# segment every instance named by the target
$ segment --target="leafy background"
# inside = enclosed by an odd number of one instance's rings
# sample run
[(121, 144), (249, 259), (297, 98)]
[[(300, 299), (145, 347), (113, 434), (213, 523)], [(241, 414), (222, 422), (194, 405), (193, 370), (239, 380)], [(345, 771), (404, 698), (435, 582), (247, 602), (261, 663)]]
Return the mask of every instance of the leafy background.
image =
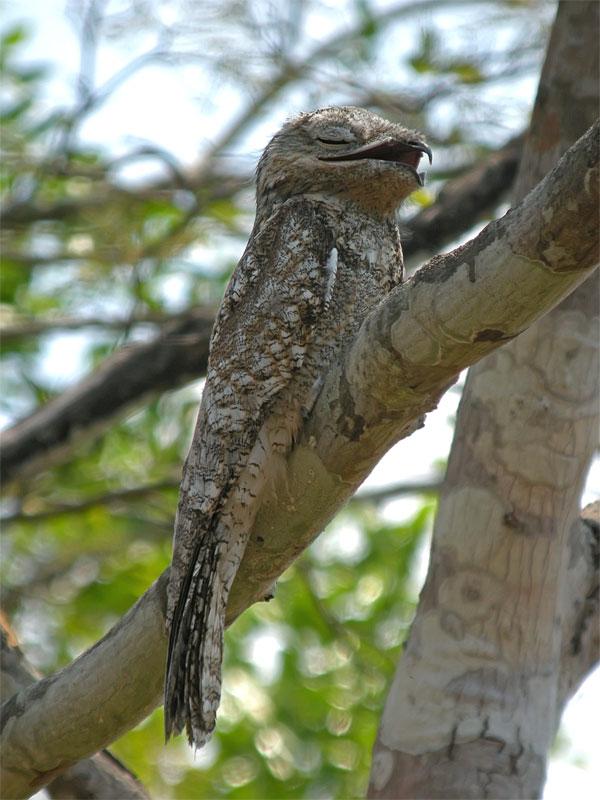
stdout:
[[(446, 182), (525, 128), (554, 6), (545, 2), (436, 3), (304, 2), (103, 2), (86, 1), (25, 8), (9, 3), (1, 45), (4, 226), (1, 300), (3, 387), (1, 412), (6, 425), (48, 402), (122, 346), (151, 338), (163, 324), (195, 305), (215, 306), (252, 226), (252, 166), (269, 135), (293, 111), (339, 102), (366, 105), (424, 131), (437, 156), (427, 189), (418, 192), (403, 211), (404, 218), (429, 205)], [(181, 739), (164, 746), (160, 710), (111, 747), (157, 797), (352, 797), (364, 795), (373, 743), (384, 699), (414, 610), (435, 503), (435, 486), (448, 444), (448, 435), (428, 444), (420, 462), (412, 449), (390, 461), (375, 482), (393, 484), (381, 494), (352, 501), (308, 552), (281, 578), (275, 600), (248, 610), (227, 633), (224, 691), (217, 734), (196, 756)], [(3, 604), (30, 659), (46, 674), (58, 669), (102, 635), (168, 565), (178, 478), (189, 442), (202, 380), (154, 397), (94, 439), (82, 439), (64, 460), (4, 488)], [(415, 478), (424, 457), (432, 490), (395, 504), (396, 484)], [(166, 80), (182, 83), (190, 103), (176, 117), (165, 90)]]

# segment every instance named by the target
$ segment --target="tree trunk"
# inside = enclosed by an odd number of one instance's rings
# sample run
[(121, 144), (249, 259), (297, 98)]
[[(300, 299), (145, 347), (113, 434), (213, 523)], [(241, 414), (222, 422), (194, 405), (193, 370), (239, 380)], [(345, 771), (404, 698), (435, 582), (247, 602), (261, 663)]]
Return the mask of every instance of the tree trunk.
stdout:
[[(575, 525), (582, 488), (596, 442), (598, 419), (598, 284), (596, 275), (524, 334), (470, 370), (462, 400), (435, 528), (429, 572), (410, 636), (387, 701), (374, 751), (369, 797), (395, 798), (532, 798), (542, 793), (548, 751), (555, 734), (564, 704), (597, 659), (598, 637), (590, 633), (590, 593), (595, 590), (594, 555), (583, 526)], [(564, 2), (559, 5), (516, 187), (518, 202), (597, 116), (598, 103), (598, 2)], [(548, 238), (546, 253), (556, 244)]]

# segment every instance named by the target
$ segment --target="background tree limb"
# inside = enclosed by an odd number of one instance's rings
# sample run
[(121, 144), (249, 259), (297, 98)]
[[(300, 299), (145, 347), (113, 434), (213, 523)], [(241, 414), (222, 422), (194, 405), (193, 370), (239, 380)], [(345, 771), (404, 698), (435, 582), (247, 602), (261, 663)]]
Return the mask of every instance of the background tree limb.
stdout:
[[(405, 259), (414, 259), (418, 253), (435, 253), (444, 245), (459, 237), (477, 222), (493, 212), (502, 198), (508, 195), (516, 174), (523, 143), (523, 135), (514, 138), (501, 148), (476, 163), (463, 174), (447, 182), (433, 205), (419, 212), (403, 225), (403, 250)], [(0, 335), (4, 343), (11, 342), (57, 330), (76, 330), (87, 327), (99, 327), (111, 329), (124, 329), (140, 323), (159, 325), (176, 322), (189, 315), (189, 311), (174, 315), (149, 311), (141, 313), (135, 313), (123, 319), (94, 316), (86, 317), (68, 317), (60, 316), (12, 320), (0, 323)], [(4, 252), (6, 259), (18, 260), (23, 257), (16, 253)], [(62, 258), (48, 257), (48, 263), (55, 263)], [(250, 185), (252, 180), (248, 177), (243, 180), (244, 187)], [(29, 257), (30, 262), (40, 263), (40, 258)], [(42, 214), (41, 219), (48, 218)]]
[(182, 320), (167, 326), (161, 335), (148, 343), (127, 346), (117, 352), (86, 378), (8, 430), (4, 432), (1, 463), (4, 479), (8, 480), (47, 467), (85, 433), (98, 435), (112, 423), (116, 414), (123, 414), (132, 404), (204, 374), (208, 357), (208, 348), (214, 317), (213, 313), (201, 308), (191, 312)]

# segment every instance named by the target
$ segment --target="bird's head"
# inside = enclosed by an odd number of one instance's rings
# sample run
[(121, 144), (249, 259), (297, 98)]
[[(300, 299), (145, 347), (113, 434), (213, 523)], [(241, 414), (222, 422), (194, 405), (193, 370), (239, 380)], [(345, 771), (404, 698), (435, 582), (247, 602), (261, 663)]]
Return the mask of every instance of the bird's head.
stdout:
[(257, 166), (257, 204), (259, 213), (272, 210), (275, 204), (297, 195), (313, 195), (354, 203), (368, 213), (383, 216), (391, 214), (408, 195), (424, 183), (418, 170), (420, 160), (425, 153), (431, 162), (432, 153), (420, 134), (388, 121), (369, 111), (355, 107), (329, 107), (301, 115), (287, 122), (268, 144)]

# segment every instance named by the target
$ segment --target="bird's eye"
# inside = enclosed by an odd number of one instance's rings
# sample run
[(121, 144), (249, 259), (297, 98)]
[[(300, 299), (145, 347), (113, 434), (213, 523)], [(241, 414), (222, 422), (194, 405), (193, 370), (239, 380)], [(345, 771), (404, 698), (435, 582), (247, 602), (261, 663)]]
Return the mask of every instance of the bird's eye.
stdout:
[(347, 140), (340, 138), (335, 139), (331, 138), (317, 137), (317, 140), (322, 143), (332, 145), (347, 145), (353, 143)]

